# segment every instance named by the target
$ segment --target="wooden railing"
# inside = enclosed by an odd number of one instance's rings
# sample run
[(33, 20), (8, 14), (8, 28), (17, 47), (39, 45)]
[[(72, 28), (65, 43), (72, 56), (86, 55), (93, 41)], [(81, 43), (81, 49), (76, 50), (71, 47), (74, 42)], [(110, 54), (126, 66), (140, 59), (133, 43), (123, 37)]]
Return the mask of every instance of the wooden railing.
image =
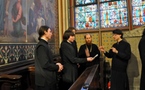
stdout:
[(18, 62), (5, 65), (0, 66), (0, 75), (9, 74), (13, 74), (20, 71), (24, 70), (28, 70), (28, 67), (34, 65), (34, 60), (23, 60), (25, 61), (20, 61)]
[(99, 70), (98, 65), (93, 65), (95, 66), (88, 67), (79, 77), (73, 84), (69, 89), (70, 90), (97, 90), (97, 88), (100, 88), (99, 83)]
[(30, 66), (34, 66), (34, 60), (25, 60), (23, 61), (19, 61), (19, 62), (2, 65), (0, 67), (0, 90), (25, 90), (30, 87), (30, 83), (29, 78), (30, 78), (28, 69)]

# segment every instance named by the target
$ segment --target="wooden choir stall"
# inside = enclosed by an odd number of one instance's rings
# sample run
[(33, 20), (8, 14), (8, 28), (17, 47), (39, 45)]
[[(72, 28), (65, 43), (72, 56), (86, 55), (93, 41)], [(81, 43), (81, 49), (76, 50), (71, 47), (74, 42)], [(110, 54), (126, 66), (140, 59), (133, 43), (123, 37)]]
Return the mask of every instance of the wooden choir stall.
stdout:
[(30, 67), (34, 66), (34, 60), (23, 60), (25, 61), (21, 61), (13, 63), (6, 65), (0, 66), (0, 90), (27, 90), (25, 89), (32, 90), (28, 88), (32, 87), (31, 86), (30, 74), (29, 67)]

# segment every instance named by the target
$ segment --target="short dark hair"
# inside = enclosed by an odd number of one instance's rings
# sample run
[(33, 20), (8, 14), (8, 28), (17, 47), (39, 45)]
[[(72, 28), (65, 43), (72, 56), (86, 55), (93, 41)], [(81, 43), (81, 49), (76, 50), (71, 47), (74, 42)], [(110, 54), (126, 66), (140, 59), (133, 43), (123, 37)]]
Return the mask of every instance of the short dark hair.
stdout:
[(72, 30), (70, 31), (75, 30), (76, 32), (76, 28), (71, 26), (71, 27), (68, 28), (68, 30)]
[(121, 35), (121, 38), (123, 38), (123, 34), (121, 30), (120, 29), (116, 29), (112, 31), (113, 34), (117, 34)]
[(70, 36), (75, 36), (75, 34), (70, 30), (66, 30), (63, 35), (63, 40), (68, 40)]
[(51, 27), (46, 26), (42, 26), (38, 29), (38, 33), (39, 35), (38, 39), (39, 41), (44, 34), (44, 31), (49, 31), (47, 30)]

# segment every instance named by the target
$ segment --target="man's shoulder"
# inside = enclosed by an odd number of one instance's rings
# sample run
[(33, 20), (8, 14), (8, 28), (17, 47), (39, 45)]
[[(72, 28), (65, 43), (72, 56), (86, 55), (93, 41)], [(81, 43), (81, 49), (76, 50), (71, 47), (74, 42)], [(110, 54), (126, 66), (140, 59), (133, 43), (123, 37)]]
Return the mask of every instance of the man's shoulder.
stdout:
[(82, 44), (81, 47), (87, 46), (86, 45), (86, 44)]
[(77, 43), (75, 39), (72, 43)]
[(130, 43), (126, 41), (122, 40), (122, 43), (125, 44), (130, 45)]
[(97, 44), (92, 43), (92, 46), (97, 46)]

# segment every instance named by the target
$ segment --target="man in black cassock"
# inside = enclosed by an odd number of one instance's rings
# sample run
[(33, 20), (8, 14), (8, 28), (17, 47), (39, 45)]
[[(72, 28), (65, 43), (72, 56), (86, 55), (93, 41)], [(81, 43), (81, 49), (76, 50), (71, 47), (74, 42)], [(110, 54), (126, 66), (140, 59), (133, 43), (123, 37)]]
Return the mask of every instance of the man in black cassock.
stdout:
[(50, 40), (52, 36), (52, 32), (50, 28), (47, 26), (41, 26), (39, 30), (38, 31), (39, 37), (39, 41), (35, 49), (35, 90), (56, 90), (57, 88), (56, 89), (57, 83), (56, 72), (61, 72), (63, 68), (63, 65), (60, 63), (55, 63), (53, 59), (53, 55), (49, 46), (48, 45), (48, 40)]
[(142, 70), (141, 75), (140, 86), (140, 90), (145, 90), (145, 84), (144, 86), (145, 82), (145, 47), (144, 49), (145, 43), (145, 29), (144, 29), (141, 40), (140, 41), (138, 46), (141, 60), (142, 64)]
[(78, 77), (78, 65), (76, 64), (81, 63), (90, 62), (94, 60), (92, 57), (83, 58), (79, 58), (76, 56), (76, 52), (73, 45), (71, 44), (73, 43), (75, 39), (75, 35), (72, 31), (68, 30), (66, 30), (63, 35), (63, 41), (61, 42), (60, 49), (60, 53), (62, 61), (64, 68), (62, 72), (62, 86), (60, 90), (68, 90), (73, 83), (75, 82)]
[[(77, 58), (78, 56), (78, 52), (77, 43), (75, 39), (72, 43), (73, 48), (74, 47), (76, 54)], [(76, 28), (74, 27), (69, 27), (68, 30), (72, 31), (74, 34), (75, 36), (76, 32)]]
[(100, 51), (102, 51), (105, 55), (106, 56), (109, 58), (112, 58), (112, 62), (111, 75), (111, 89), (109, 90), (129, 90), (129, 86), (127, 72), (127, 68), (128, 62), (131, 56), (131, 49), (130, 44), (122, 39), (123, 38), (123, 34), (121, 30), (117, 29), (113, 31), (113, 36), (114, 40), (118, 41), (114, 44), (113, 45), (111, 49), (110, 48), (109, 52), (106, 52), (103, 46), (101, 46), (99, 47)]
[(79, 69), (79, 74), (81, 74), (86, 68), (100, 63), (99, 56), (100, 58), (100, 52), (97, 45), (92, 43), (92, 35), (88, 33), (88, 35), (87, 33), (84, 37), (86, 43), (80, 46), (79, 52), (79, 56), (80, 58), (93, 57), (97, 54), (99, 55), (91, 62), (81, 63)]

